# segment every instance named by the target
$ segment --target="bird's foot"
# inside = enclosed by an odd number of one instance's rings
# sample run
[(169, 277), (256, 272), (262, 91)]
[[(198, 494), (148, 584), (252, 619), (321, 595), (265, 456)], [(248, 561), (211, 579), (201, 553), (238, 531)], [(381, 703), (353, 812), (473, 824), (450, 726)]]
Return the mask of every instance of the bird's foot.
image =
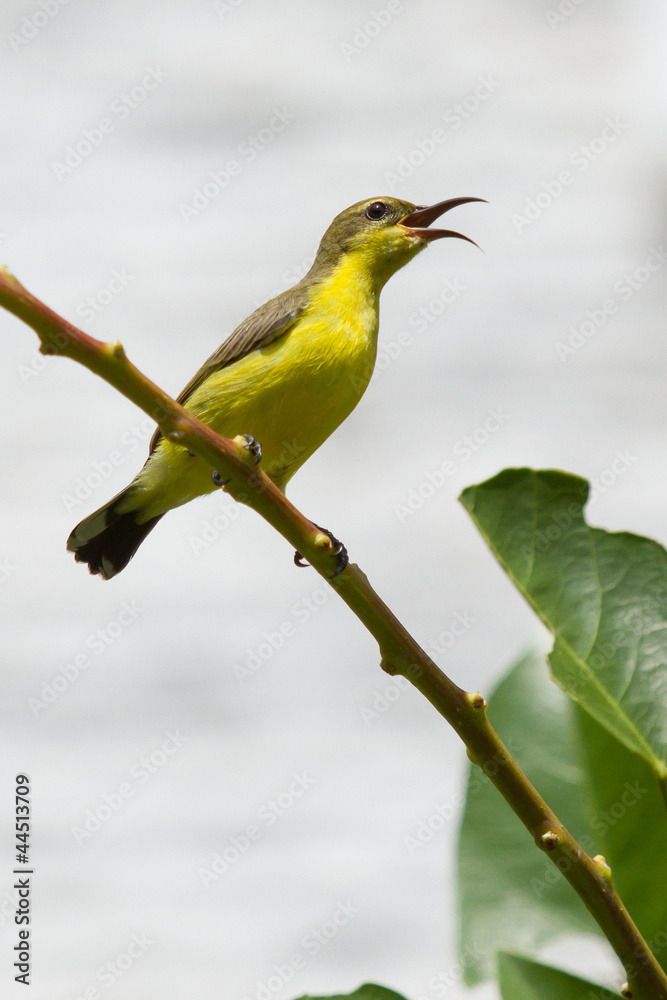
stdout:
[(211, 476), (212, 481), (216, 487), (223, 487), (232, 480), (228, 479), (222, 479), (218, 471), (214, 470)]
[(261, 445), (252, 435), (246, 434), (241, 434), (234, 438), (234, 442), (238, 444), (248, 452), (253, 461), (253, 464), (259, 464), (262, 457)]
[[(349, 558), (346, 547), (329, 530), (318, 525), (313, 522), (314, 526), (318, 531), (322, 537), (316, 536), (315, 545), (330, 548), (337, 560), (336, 569), (332, 575), (332, 579), (339, 575), (348, 564)], [(303, 568), (309, 565), (301, 553), (297, 550), (294, 555), (294, 564), (300, 568)]]
[[(258, 464), (262, 457), (261, 444), (251, 435), (245, 433), (234, 438), (234, 442), (247, 451), (252, 459), (253, 464)], [(217, 470), (212, 473), (212, 481), (216, 487), (223, 487), (231, 481), (230, 479), (223, 480)]]

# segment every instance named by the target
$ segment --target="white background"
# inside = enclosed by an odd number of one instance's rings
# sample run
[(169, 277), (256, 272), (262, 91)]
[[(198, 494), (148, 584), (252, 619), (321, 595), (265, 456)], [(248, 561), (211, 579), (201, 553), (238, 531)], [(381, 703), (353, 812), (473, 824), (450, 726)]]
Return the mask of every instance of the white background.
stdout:
[[(456, 498), (462, 489), (512, 465), (563, 468), (604, 484), (589, 514), (593, 523), (665, 539), (664, 268), (625, 299), (620, 289), (665, 238), (665, 4), (585, 0), (553, 24), (557, 2), (402, 0), (375, 21), (385, 3), (243, 0), (230, 3), (72, 1), (64, 6), (5, 0), (2, 13), (2, 202), (0, 257), (33, 293), (98, 338), (122, 340), (133, 362), (174, 395), (212, 350), (255, 305), (293, 282), (333, 216), (357, 199), (390, 193), (423, 204), (461, 195), (488, 198), (446, 217), (486, 251), (455, 240), (437, 243), (393, 279), (383, 294), (379, 374), (354, 414), (294, 479), (289, 496), (309, 517), (332, 528), (405, 624), (425, 646), (441, 637), (440, 663), (459, 684), (486, 692), (523, 648), (546, 637), (490, 555)], [(388, 686), (373, 641), (312, 570), (296, 570), (285, 542), (245, 509), (198, 555), (191, 541), (232, 502), (213, 495), (165, 517), (124, 573), (108, 584), (88, 576), (64, 549), (72, 525), (123, 487), (142, 465), (148, 435), (132, 437), (142, 415), (104, 383), (65, 359), (40, 359), (32, 330), (2, 312), (2, 660), (0, 813), (3, 845), (11, 845), (13, 776), (23, 770), (33, 779), (34, 861), (33, 1000), (112, 996), (113, 1000), (249, 998), (298, 952), (306, 965), (274, 998), (350, 990), (368, 979), (431, 1000), (433, 976), (456, 976), (455, 843), (458, 814), (422, 849), (410, 854), (404, 842), (460, 789), (466, 759), (457, 740), (426, 702), (410, 690), (374, 719), (362, 715)], [(12, 981), (11, 848), (0, 869), (0, 979), (5, 995), (26, 996)], [(253, 823), (262, 835), (229, 870), (204, 889), (199, 871)], [(187, 223), (180, 208), (233, 158), (241, 171)], [(243, 684), (235, 670), (286, 622), (295, 633)], [(553, 951), (562, 963), (596, 974), (616, 973), (613, 959), (563, 944)], [(314, 956), (301, 940), (348, 903), (359, 912)], [(73, 831), (126, 782), (133, 795), (79, 845)], [(257, 813), (304, 772), (312, 785), (269, 827)], [(95, 976), (126, 951), (134, 933), (153, 942), (110, 987)], [(575, 351), (561, 358), (558, 348), (611, 298), (617, 309)], [(170, 730), (187, 739), (143, 784), (131, 768), (160, 749)], [(447, 459), (457, 469), (413, 514), (396, 513)], [(29, 707), (83, 653), (91, 663), (46, 709)], [(106, 117), (113, 127), (73, 170), (54, 167)], [(72, 501), (79, 480), (95, 482), (96, 462), (108, 475), (83, 501)], [(108, 303), (105, 291), (115, 270), (132, 277)], [(91, 646), (99, 629), (120, 634), (98, 655)], [(266, 133), (276, 108), (292, 118), (282, 132)], [(457, 612), (475, 621), (455, 640), (449, 630)], [(492, 435), (481, 430), (492, 409), (507, 415)], [(131, 625), (116, 628), (123, 601), (136, 608)], [(80, 312), (89, 296), (103, 306), (90, 322)], [(242, 152), (249, 136), (264, 136), (254, 159)], [(148, 69), (164, 79), (150, 91), (140, 91)], [(413, 341), (398, 352), (390, 346), (406, 330)], [(600, 141), (609, 118), (616, 123), (613, 141)], [(555, 178), (566, 169), (572, 180), (559, 193)], [(459, 442), (477, 436), (467, 459)], [(306, 599), (318, 610), (304, 621)]]

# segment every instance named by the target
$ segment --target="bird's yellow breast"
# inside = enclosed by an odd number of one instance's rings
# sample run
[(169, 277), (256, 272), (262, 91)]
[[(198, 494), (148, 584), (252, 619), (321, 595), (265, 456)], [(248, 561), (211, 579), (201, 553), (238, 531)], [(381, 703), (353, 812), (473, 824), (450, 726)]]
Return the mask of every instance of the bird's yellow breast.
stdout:
[[(186, 408), (226, 438), (249, 433), (260, 443), (262, 450), (261, 468), (283, 489), (293, 474), (354, 409), (370, 381), (376, 357), (378, 325), (378, 296), (364, 271), (349, 254), (329, 276), (311, 288), (308, 304), (288, 332), (272, 343), (213, 373), (186, 401)], [(209, 468), (201, 460), (190, 457), (184, 450), (163, 439), (138, 478), (132, 504), (141, 507), (144, 519), (214, 489)]]

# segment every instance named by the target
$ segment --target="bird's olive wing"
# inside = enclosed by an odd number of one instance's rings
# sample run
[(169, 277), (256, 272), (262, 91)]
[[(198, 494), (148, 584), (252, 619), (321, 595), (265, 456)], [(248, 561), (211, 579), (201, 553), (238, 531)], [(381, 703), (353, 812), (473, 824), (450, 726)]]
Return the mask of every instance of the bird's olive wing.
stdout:
[[(187, 407), (187, 400), (202, 383), (214, 373), (230, 365), (251, 353), (267, 346), (288, 332), (307, 305), (307, 295), (299, 289), (293, 289), (280, 295), (261, 306), (241, 323), (208, 359), (177, 397), (177, 401)], [(151, 439), (149, 453), (153, 452), (161, 436), (159, 428)]]

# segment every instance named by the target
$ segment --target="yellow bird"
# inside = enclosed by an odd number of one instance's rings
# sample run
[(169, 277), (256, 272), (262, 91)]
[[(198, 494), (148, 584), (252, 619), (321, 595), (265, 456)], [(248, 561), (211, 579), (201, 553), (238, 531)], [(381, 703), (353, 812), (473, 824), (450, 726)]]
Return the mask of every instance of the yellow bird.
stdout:
[[(177, 398), (186, 409), (221, 435), (230, 439), (243, 434), (257, 457), (261, 446), (262, 468), (282, 491), (292, 476), (355, 408), (370, 381), (376, 358), (379, 317), (379, 295), (387, 280), (432, 241), (448, 236), (473, 241), (451, 230), (427, 228), (440, 216), (459, 205), (484, 199), (463, 197), (446, 200), (426, 208), (387, 196), (360, 201), (337, 216), (324, 234), (311, 270), (292, 288), (265, 303), (244, 320), (202, 366)], [(166, 512), (219, 487), (207, 463), (157, 433), (153, 436), (147, 461), (133, 481), (111, 501), (78, 524), (69, 537), (67, 548), (94, 573), (108, 580), (125, 567), (145, 537)]]

